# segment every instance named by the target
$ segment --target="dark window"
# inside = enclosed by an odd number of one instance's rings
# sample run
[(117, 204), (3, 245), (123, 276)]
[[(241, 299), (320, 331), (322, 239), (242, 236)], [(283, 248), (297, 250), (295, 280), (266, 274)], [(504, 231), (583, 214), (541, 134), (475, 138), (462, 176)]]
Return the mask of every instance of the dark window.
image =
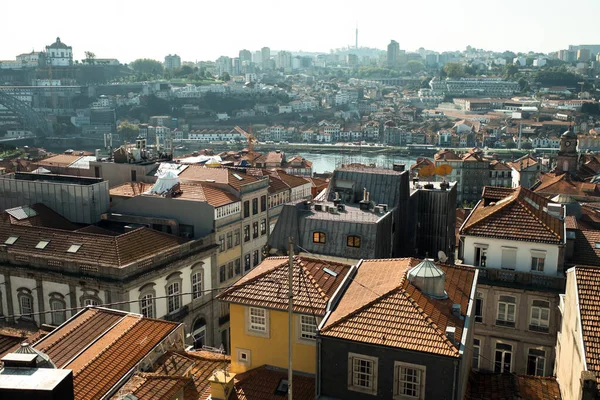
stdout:
[(134, 182), (135, 182), (137, 177), (137, 173), (136, 170), (131, 170), (131, 181)]
[(359, 248), (361, 245), (361, 240), (359, 236), (352, 235), (348, 235), (350, 236), (347, 236), (347, 245), (348, 247), (352, 247)]
[(262, 235), (266, 234), (267, 230), (266, 218), (261, 220), (261, 225), (260, 229), (261, 231), (261, 235)]
[(236, 259), (234, 263), (235, 263), (235, 275), (237, 275), (241, 274), (241, 263), (240, 259)]
[(245, 225), (244, 228), (244, 242), (248, 242), (250, 239), (250, 227), (249, 225)]
[(529, 349), (527, 364), (527, 374), (537, 376), (545, 376), (545, 351), (536, 349)]
[(227, 233), (227, 249), (229, 249), (233, 247), (233, 234), (231, 231)]
[(267, 196), (263, 195), (262, 197), (261, 195), (261, 212), (265, 212), (267, 208)]
[(259, 235), (259, 227), (258, 222), (254, 222), (253, 225), (253, 238), (257, 238)]
[(234, 267), (233, 262), (229, 262), (227, 268), (227, 275), (228, 279), (231, 279), (234, 275)]
[(249, 201), (245, 201), (244, 204), (244, 218), (248, 218), (250, 215), (250, 206)]
[(240, 230), (238, 229), (236, 229), (234, 233), (234, 240), (235, 246), (241, 245), (240, 244)]
[(475, 322), (482, 323), (483, 321), (483, 307), (484, 301), (479, 292), (478, 291), (475, 306)]
[(226, 279), (226, 267), (227, 266), (223, 265), (219, 267), (219, 276), (220, 282), (224, 282)]
[(244, 272), (246, 272), (250, 270), (251, 266), (251, 261), (250, 254), (246, 254), (244, 258)]
[(97, 167), (94, 167), (95, 176), (96, 178), (100, 178), (100, 167), (96, 166)]
[(223, 252), (225, 249), (225, 237), (224, 235), (220, 235), (219, 238), (219, 248), (220, 252)]
[(512, 350), (512, 346), (507, 344), (497, 343), (495, 353), (495, 358), (494, 373), (511, 373)]
[(257, 214), (258, 212), (258, 198), (254, 198), (252, 201), (252, 211), (253, 215)]
[(322, 243), (320, 244), (326, 243), (326, 237), (325, 233), (321, 232), (314, 232), (313, 235), (313, 243)]
[(259, 251), (257, 250), (256, 249), (253, 253), (253, 266), (256, 267), (259, 263), (260, 262), (259, 257)]

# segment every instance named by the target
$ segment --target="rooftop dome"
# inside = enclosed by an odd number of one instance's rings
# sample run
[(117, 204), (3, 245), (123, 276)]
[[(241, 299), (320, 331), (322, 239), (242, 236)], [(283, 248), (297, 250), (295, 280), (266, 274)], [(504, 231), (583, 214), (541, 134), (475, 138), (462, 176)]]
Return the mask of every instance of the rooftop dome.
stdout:
[(36, 368), (52, 368), (56, 369), (55, 364), (51, 360), (49, 356), (42, 352), (34, 348), (28, 343), (22, 343), (20, 348), (14, 351), (14, 353), (19, 354), (37, 354), (36, 361)]
[(179, 183), (179, 178), (175, 171), (167, 170), (159, 176), (156, 182), (150, 191), (151, 194), (162, 194), (173, 188), (173, 187)]
[(432, 259), (425, 259), (407, 272), (407, 278), (409, 282), (419, 289), (427, 296), (436, 299), (444, 299), (448, 297), (444, 289), (445, 285), (445, 272), (435, 265)]

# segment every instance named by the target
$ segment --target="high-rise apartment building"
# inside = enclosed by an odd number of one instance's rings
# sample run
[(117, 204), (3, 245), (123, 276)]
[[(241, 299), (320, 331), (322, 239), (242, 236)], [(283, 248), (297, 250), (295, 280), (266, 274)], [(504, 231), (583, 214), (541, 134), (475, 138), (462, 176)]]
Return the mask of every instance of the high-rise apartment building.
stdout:
[(399, 51), (400, 53), (399, 43), (394, 40), (391, 40), (391, 41), (387, 48), (387, 66), (390, 67), (395, 67), (398, 65), (398, 61)]
[(249, 50), (245, 49), (243, 49), (239, 51), (239, 56), (240, 62), (242, 65), (244, 61), (247, 61), (251, 62), (252, 60), (252, 54)]
[(263, 66), (264, 67), (268, 65), (269, 63), (270, 57), (271, 59), (270, 48), (268, 47), (263, 47), (261, 50), (261, 62)]
[(172, 54), (174, 55), (168, 54), (170, 55), (165, 56), (164, 63), (164, 68), (168, 70), (178, 69), (181, 68), (181, 57), (176, 54)]

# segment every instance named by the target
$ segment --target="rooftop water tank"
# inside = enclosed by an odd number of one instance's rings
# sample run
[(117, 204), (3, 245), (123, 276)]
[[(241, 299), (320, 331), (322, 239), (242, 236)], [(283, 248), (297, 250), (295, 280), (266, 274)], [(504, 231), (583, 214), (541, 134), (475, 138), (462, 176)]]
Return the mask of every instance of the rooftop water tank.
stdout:
[(448, 297), (444, 289), (445, 285), (445, 272), (437, 266), (435, 264), (432, 259), (425, 259), (407, 272), (407, 278), (411, 284), (412, 284), (427, 296), (436, 299), (444, 299)]

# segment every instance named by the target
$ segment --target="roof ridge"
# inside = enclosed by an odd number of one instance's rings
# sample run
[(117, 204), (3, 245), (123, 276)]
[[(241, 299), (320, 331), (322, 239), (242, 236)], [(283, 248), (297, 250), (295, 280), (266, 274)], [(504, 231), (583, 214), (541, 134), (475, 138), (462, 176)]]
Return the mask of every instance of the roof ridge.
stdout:
[[(401, 288), (401, 293), (405, 295), (407, 298), (413, 305), (428, 324), (437, 332), (440, 337), (448, 346), (455, 354), (458, 353), (458, 349), (456, 347), (446, 336), (445, 332), (442, 332), (439, 326), (432, 320), (430, 316), (418, 303), (408, 292), (405, 288)], [(430, 303), (429, 299), (426, 295), (419, 291), (425, 298), (428, 303)], [(418, 289), (409, 283), (407, 284), (414, 288), (414, 291)]]
[(471, 212), (468, 219), (468, 223), (463, 227), (462, 232), (472, 227), (493, 215), (497, 214), (500, 211), (505, 209), (509, 204), (513, 204), (514, 202), (519, 196), (520, 191), (522, 188), (521, 186), (515, 190), (512, 194), (496, 202), (496, 205), (501, 201), (506, 199), (510, 197), (514, 197), (512, 199), (507, 201), (502, 204), (497, 208), (490, 213), (486, 215), (480, 217), (474, 221), (470, 221), (470, 217), (474, 215), (475, 209)]
[[(521, 196), (518, 196), (517, 201), (518, 199), (517, 203), (539, 222), (543, 227), (553, 235), (557, 237), (560, 241), (560, 235), (553, 231), (551, 227), (539, 216), (528, 207), (524, 204), (521, 201)], [(530, 193), (534, 194), (539, 197), (543, 197), (532, 192)], [(548, 214), (550, 218), (554, 218), (554, 217)]]
[[(106, 346), (79, 369), (77, 372), (73, 371), (73, 377), (75, 377), (85, 370), (88, 366), (109, 350), (110, 346), (127, 334), (136, 326), (143, 320), (143, 317), (138, 315), (128, 314), (117, 323), (113, 325), (109, 331), (104, 333), (106, 334), (108, 333), (124, 320), (128, 316), (138, 319), (134, 323), (122, 332), (115, 338)], [(89, 349), (94, 343), (84, 349), (81, 354)], [(67, 364), (65, 367), (69, 365)]]
[(236, 283), (218, 295), (219, 297), (229, 295), (246, 286), (251, 283), (253, 283), (267, 274), (279, 269), (286, 264), (285, 259), (286, 261), (287, 257), (282, 256), (277, 258), (282, 258), (282, 263), (275, 266), (241, 283)]

